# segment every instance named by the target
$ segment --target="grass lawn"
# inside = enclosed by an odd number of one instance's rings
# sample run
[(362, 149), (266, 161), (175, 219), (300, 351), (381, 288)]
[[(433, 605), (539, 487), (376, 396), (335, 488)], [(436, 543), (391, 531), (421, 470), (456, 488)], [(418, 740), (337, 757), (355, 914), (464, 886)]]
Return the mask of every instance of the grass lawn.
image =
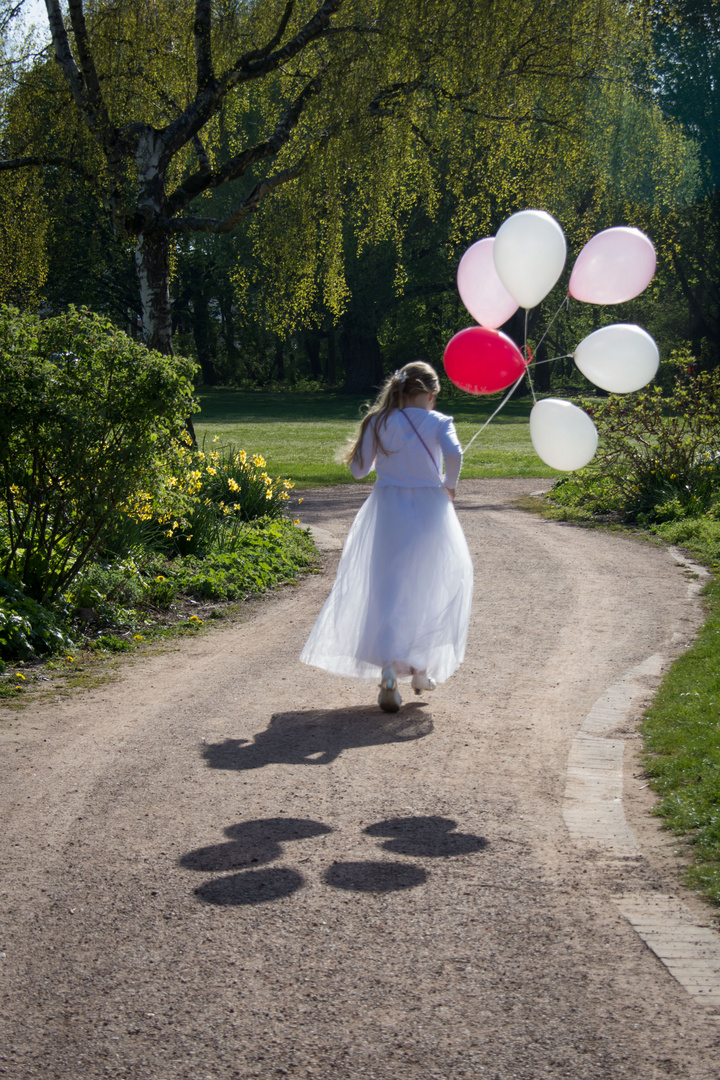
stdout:
[[(298, 488), (345, 483), (350, 479), (348, 469), (334, 461), (334, 456), (354, 431), (367, 398), (329, 393), (255, 393), (205, 389), (200, 392), (201, 412), (194, 418), (198, 441), (212, 441), (217, 435), (221, 444), (231, 444), (250, 453), (261, 453), (267, 461), (269, 474), (294, 480)], [(462, 475), (467, 478), (506, 477), (545, 477), (556, 474), (537, 457), (531, 445), (528, 420), (532, 401), (522, 400), (509, 403), (476, 440), (465, 459)], [(454, 416), (461, 443), (464, 447), (502, 399), (468, 397), (439, 401), (439, 409)]]
[(696, 860), (688, 872), (688, 883), (702, 891), (708, 899), (720, 905), (720, 581), (714, 578), (708, 590), (710, 614), (696, 642), (671, 668), (645, 718), (642, 729), (645, 740), (646, 768), (661, 799), (657, 812), (666, 826), (689, 841)]

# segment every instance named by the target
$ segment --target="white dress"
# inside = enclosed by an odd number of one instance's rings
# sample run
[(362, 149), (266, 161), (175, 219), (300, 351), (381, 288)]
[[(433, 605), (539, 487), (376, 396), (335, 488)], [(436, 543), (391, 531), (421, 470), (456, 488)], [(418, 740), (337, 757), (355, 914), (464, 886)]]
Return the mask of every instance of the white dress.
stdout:
[(422, 671), (442, 683), (457, 669), (464, 657), (472, 600), (473, 568), (465, 537), (441, 478), (441, 461), (444, 456), (447, 486), (454, 488), (463, 457), (451, 417), (421, 408), (391, 411), (379, 434), (385, 451), (373, 454), (373, 419), (366, 430), (360, 461), (351, 463), (352, 474), (358, 479), (376, 468), (377, 479), (371, 494), (358, 513), (346, 539), (333, 588), (301, 652), (301, 661), (339, 675), (377, 679), (383, 667), (392, 662), (399, 677), (409, 677), (413, 670)]

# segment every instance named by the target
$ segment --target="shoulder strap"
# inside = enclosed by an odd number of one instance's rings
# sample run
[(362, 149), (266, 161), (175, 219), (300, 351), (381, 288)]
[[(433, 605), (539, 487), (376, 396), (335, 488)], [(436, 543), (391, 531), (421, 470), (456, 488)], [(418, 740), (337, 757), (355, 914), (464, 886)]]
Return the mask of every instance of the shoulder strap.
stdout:
[(403, 409), (398, 410), (404, 415), (413, 430), (422, 444), (431, 460), (436, 471), (441, 480), (442, 477), (435, 458), (408, 414)]

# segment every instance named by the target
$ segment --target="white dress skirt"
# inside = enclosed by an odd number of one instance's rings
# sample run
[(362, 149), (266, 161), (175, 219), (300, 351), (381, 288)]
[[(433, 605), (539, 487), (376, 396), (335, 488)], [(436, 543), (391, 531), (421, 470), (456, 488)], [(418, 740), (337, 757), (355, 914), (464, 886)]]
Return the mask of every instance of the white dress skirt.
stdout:
[(472, 602), (473, 570), (469, 549), (452, 503), (443, 487), (404, 487), (377, 483), (353, 522), (342, 553), (334, 586), (299, 657), (303, 662), (338, 675), (377, 679), (385, 665), (393, 662), (398, 677), (409, 677), (413, 670), (424, 671), (438, 682), (443, 682), (458, 668), (464, 657)]

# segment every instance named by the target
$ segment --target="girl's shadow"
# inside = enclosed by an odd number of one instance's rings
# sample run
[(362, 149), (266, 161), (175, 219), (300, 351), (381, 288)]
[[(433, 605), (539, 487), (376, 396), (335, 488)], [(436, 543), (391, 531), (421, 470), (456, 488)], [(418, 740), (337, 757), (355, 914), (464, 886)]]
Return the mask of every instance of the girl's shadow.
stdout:
[(334, 761), (345, 749), (420, 739), (433, 731), (432, 717), (424, 702), (411, 702), (395, 714), (386, 714), (368, 705), (334, 710), (302, 710), (274, 714), (267, 729), (257, 734), (252, 743), (243, 739), (227, 739), (220, 743), (206, 745), (201, 753), (211, 768), (238, 770), (256, 769), (272, 763), (297, 764), (327, 764)]

